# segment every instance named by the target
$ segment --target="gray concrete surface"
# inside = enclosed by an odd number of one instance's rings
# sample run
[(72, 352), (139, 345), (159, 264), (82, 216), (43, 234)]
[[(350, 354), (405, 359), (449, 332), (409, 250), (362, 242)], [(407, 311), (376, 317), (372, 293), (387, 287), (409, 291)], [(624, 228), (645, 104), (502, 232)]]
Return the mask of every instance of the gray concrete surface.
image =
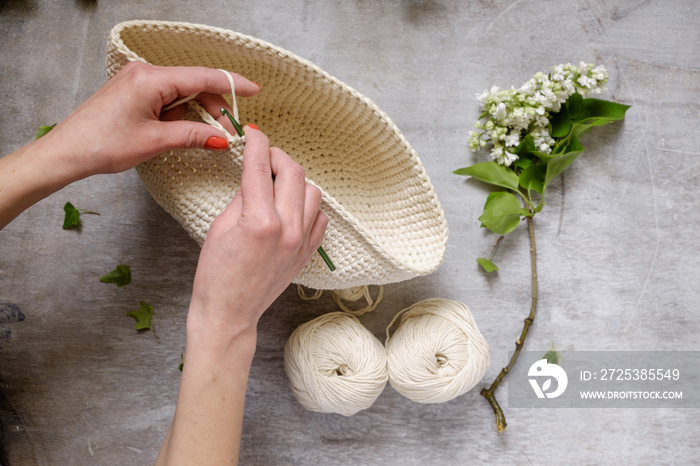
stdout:
[[(491, 381), (505, 362), (527, 312), (530, 291), (527, 234), (523, 227), (505, 239), (496, 258), (502, 270), (494, 276), (482, 275), (473, 259), (488, 253), (496, 237), (480, 229), (477, 219), (486, 195), (485, 187), (451, 174), (452, 170), (480, 160), (467, 149), (467, 135), (479, 111), (473, 95), (492, 85), (519, 85), (536, 72), (562, 62), (585, 60), (605, 65), (611, 74), (607, 98), (633, 105), (624, 123), (599, 129), (582, 139), (586, 152), (555, 186), (537, 223), (541, 307), (526, 349), (603, 350), (700, 350), (699, 224), (700, 138), (699, 100), (700, 6), (695, 0), (465, 1), (448, 0), (229, 2), (2, 0), (0, 4), (0, 139), (4, 155), (29, 142), (38, 125), (58, 122), (104, 82), (105, 41), (112, 26), (127, 19), (179, 20), (209, 24), (257, 36), (305, 57), (374, 100), (394, 120), (419, 153), (444, 206), (451, 231), (447, 258), (438, 273), (387, 287), (382, 305), (362, 320), (379, 338), (396, 311), (423, 298), (442, 297), (466, 302), (491, 347), (492, 365), (485, 379)], [(33, 206), (0, 233), (0, 417), (6, 461), (13, 465), (96, 464), (148, 464), (154, 460), (174, 410), (179, 377), (177, 368), (184, 345), (184, 321), (199, 247), (152, 200), (133, 171), (81, 181)], [(329, 295), (310, 303), (300, 301), (293, 286), (264, 314), (248, 392), (241, 457), (242, 464), (691, 464), (700, 461), (698, 409), (507, 409), (508, 429), (501, 436), (495, 431), (491, 410), (476, 389), (444, 405), (417, 405), (387, 387), (373, 407), (350, 418), (306, 412), (293, 398), (283, 371), (283, 347), (293, 328), (335, 307)], [(156, 306), (156, 333), (138, 334), (126, 313), (142, 299)], [(67, 201), (103, 215), (86, 218), (81, 232), (61, 230), (62, 206)], [(96, 278), (117, 263), (130, 263), (136, 280), (125, 290), (99, 283)], [(498, 396), (507, 406), (505, 389)]]

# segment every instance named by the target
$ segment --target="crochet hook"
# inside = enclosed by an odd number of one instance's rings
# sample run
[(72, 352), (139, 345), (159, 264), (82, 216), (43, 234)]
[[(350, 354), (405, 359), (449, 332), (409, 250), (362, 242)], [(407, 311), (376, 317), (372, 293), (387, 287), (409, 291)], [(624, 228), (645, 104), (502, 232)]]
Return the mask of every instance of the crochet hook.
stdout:
[[(227, 116), (231, 122), (239, 136), (243, 137), (244, 133), (242, 128), (229, 111), (222, 107), (220, 110), (221, 114)], [(336, 270), (335, 266), (323, 247), (318, 247), (317, 251), (320, 255), (330, 270), (332, 272)]]

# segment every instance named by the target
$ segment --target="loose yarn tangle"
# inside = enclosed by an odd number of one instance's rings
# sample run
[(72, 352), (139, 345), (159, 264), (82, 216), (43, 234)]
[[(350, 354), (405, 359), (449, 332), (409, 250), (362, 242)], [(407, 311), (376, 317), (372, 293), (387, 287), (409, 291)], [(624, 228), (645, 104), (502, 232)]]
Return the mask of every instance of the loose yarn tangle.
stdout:
[(381, 342), (354, 317), (342, 312), (335, 312), (323, 315), (298, 327), (291, 335), (285, 347), (284, 357), (285, 363), (285, 371), (289, 379), (292, 391), (297, 399), (307, 410), (325, 413), (335, 413), (349, 416), (371, 406), (384, 389), (388, 378), (386, 353)]
[(303, 286), (299, 284), (297, 284), (297, 289), (299, 297), (303, 300), (315, 300), (319, 299), (322, 295), (323, 294), (323, 290), (315, 290), (313, 295), (308, 295)]
[[(407, 398), (420, 403), (440, 403), (448, 401), (467, 392), (481, 380), (489, 366), (490, 361), (488, 345), (479, 331), (467, 306), (459, 302), (443, 299), (427, 299), (399, 312), (388, 326), (386, 344), (388, 373), (391, 386)], [(399, 315), (401, 317), (399, 327), (391, 337), (390, 330)]]
[[(374, 310), (381, 301), (383, 297), (383, 293), (384, 289), (383, 285), (379, 285), (379, 290), (376, 298), (373, 300), (370, 294), (369, 287), (365, 285), (366, 286), (358, 286), (346, 289), (336, 290), (332, 290), (331, 294), (338, 307), (343, 311), (356, 316), (359, 316)], [(363, 298), (367, 301), (367, 306), (357, 309), (352, 309), (346, 306), (343, 302), (344, 301), (356, 302)]]
[[(345, 312), (352, 315), (359, 316), (374, 310), (381, 301), (383, 297), (384, 285), (378, 285), (378, 292), (376, 298), (372, 299), (368, 285), (352, 287), (347, 289), (332, 290), (331, 294), (334, 300), (340, 309)], [(297, 289), (299, 297), (303, 300), (317, 300), (322, 296), (323, 290), (317, 290), (311, 295), (307, 293), (303, 286), (297, 284)], [(367, 305), (358, 309), (351, 309), (342, 302), (347, 301), (354, 302), (358, 301), (364, 297)]]

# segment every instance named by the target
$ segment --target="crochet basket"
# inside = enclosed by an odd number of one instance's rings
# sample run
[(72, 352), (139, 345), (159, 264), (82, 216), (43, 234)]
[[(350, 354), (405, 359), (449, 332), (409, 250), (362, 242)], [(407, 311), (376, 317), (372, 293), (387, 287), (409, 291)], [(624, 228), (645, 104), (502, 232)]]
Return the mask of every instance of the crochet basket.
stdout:
[[(308, 181), (322, 189), (322, 208), (330, 220), (322, 245), (338, 269), (331, 272), (319, 254), (315, 254), (294, 283), (317, 289), (342, 289), (356, 286), (397, 282), (434, 272), (444, 258), (448, 233), (445, 217), (432, 185), (416, 153), (389, 117), (368, 98), (328, 74), (310, 62), (267, 42), (231, 31), (197, 24), (150, 21), (129, 21), (117, 25), (112, 30), (107, 52), (107, 72), (111, 78), (130, 60), (165, 66), (203, 66), (234, 71), (261, 85), (262, 90), (256, 97), (236, 99), (242, 125), (253, 123), (265, 132), (273, 145), (281, 148), (304, 167)], [(155, 200), (180, 223), (201, 246), (213, 220), (228, 204), (239, 187), (244, 139), (230, 134), (197, 104), (191, 102), (187, 118), (207, 122), (227, 133), (230, 144), (228, 152), (201, 149), (179, 150), (164, 153), (136, 167), (140, 177)]]

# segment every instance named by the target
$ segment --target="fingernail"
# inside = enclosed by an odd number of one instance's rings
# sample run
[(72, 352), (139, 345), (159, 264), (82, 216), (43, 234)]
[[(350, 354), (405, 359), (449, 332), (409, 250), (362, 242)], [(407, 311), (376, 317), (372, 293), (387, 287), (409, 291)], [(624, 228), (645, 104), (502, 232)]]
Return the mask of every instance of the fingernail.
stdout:
[(255, 124), (249, 123), (248, 126), (256, 130), (260, 131), (260, 130)]
[(210, 136), (207, 140), (205, 144), (205, 148), (213, 150), (222, 150), (228, 148), (228, 142), (225, 138), (214, 136)]
[(257, 86), (257, 87), (261, 89), (261, 87), (258, 83), (251, 81), (251, 82)]

